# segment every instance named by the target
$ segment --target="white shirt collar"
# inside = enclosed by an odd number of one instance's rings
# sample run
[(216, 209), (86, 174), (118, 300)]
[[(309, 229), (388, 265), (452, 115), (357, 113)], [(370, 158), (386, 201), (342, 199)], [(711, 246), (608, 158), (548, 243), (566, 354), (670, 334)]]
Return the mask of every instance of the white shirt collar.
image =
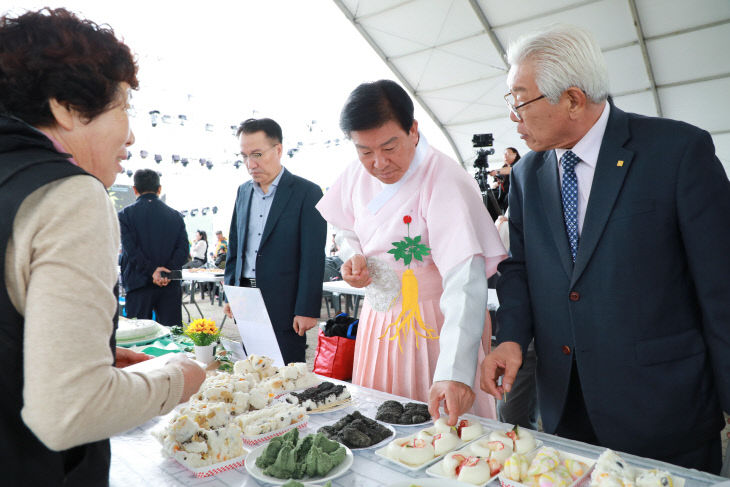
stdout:
[(610, 105), (606, 100), (604, 108), (599, 118), (591, 128), (576, 144), (572, 149), (556, 148), (555, 152), (559, 165), (561, 157), (564, 153), (570, 150), (585, 163), (593, 168), (596, 166), (601, 144), (607, 125), (610, 109)]

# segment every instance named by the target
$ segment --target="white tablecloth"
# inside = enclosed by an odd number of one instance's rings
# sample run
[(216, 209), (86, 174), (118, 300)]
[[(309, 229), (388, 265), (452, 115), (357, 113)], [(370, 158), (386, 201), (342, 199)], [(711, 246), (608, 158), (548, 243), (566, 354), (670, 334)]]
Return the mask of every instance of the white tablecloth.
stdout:
[[(217, 486), (239, 486), (243, 487), (269, 485), (260, 483), (248, 475), (244, 467), (206, 478), (199, 479), (179, 464), (163, 455), (159, 443), (148, 433), (158, 428), (170, 418), (160, 417), (112, 439), (112, 458), (110, 481), (111, 486), (123, 487), (143, 485)], [(347, 473), (333, 481), (333, 487), (373, 487), (387, 485), (393, 482), (418, 478), (429, 478), (424, 469), (417, 472), (412, 472), (375, 455), (373, 450), (360, 450), (355, 452), (355, 462)], [(353, 385), (347, 384), (353, 398), (353, 406), (329, 413), (310, 415), (309, 424), (301, 433), (314, 433), (321, 426), (333, 423), (341, 417), (357, 409), (367, 416), (374, 417), (378, 406), (387, 399), (407, 400), (399, 397)], [(621, 455), (633, 465), (643, 468), (655, 468), (659, 466), (673, 474), (683, 477), (686, 481), (685, 487), (703, 487), (716, 484), (727, 479), (694, 470), (690, 470), (625, 454)], [(542, 433), (534, 434), (547, 445), (595, 459), (604, 449), (597, 447), (564, 439)], [(492, 420), (478, 418), (488, 430), (505, 429), (511, 426)], [(418, 431), (417, 427), (396, 427), (398, 437)], [(495, 479), (489, 487), (500, 487)], [(339, 384), (339, 381), (323, 378)]]
[(185, 281), (210, 282), (223, 282), (224, 277), (224, 273), (202, 272), (192, 272), (183, 268), (182, 273), (182, 280)]

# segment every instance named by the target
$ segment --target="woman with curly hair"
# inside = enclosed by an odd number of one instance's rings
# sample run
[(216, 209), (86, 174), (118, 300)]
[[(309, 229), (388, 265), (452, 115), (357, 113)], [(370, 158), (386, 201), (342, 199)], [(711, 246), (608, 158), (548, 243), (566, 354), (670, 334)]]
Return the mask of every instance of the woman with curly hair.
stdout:
[(138, 86), (135, 63), (128, 47), (117, 39), (111, 29), (80, 18), (63, 9), (45, 10), (0, 18), (0, 244), (0, 278), (4, 281), (0, 289), (0, 389), (3, 393), (0, 409), (0, 465), (4, 480), (32, 485), (107, 485), (110, 460), (109, 437), (165, 413), (197, 391), (205, 376), (203, 370), (188, 358), (177, 358), (151, 373), (129, 373), (122, 368), (150, 357), (115, 347), (117, 312), (117, 259), (120, 237), (117, 215), (106, 192), (122, 168), (120, 164), (134, 140), (127, 115), (129, 92)]

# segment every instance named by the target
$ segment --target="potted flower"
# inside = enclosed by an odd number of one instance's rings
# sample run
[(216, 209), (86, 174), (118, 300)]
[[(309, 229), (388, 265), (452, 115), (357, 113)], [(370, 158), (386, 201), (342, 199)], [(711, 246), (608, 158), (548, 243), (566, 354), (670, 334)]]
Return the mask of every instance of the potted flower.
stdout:
[(215, 344), (219, 339), (221, 331), (216, 326), (214, 321), (200, 318), (195, 320), (188, 324), (184, 331), (184, 335), (190, 338), (194, 345), (196, 359), (201, 362), (208, 364), (212, 362), (214, 358), (214, 352)]

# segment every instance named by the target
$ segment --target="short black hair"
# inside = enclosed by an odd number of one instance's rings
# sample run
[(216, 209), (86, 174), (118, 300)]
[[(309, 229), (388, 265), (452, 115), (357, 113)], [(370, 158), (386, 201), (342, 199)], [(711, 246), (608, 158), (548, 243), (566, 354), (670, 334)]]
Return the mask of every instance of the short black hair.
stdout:
[(283, 138), (281, 126), (275, 121), (269, 118), (264, 118), (258, 119), (250, 118), (242, 122), (237, 130), (236, 136), (239, 137), (242, 133), (247, 134), (251, 134), (256, 132), (263, 131), (269, 139), (275, 140), (279, 143), (283, 143)]
[(350, 94), (342, 110), (340, 117), (340, 127), (348, 138), (352, 131), (367, 130), (380, 127), (391, 120), (396, 121), (405, 132), (409, 132), (413, 124), (414, 118), (414, 104), (410, 97), (402, 87), (392, 80), (383, 79), (373, 82), (362, 83)]
[(134, 185), (138, 192), (141, 194), (153, 192), (157, 192), (160, 186), (160, 178), (157, 172), (151, 169), (140, 169), (135, 172), (133, 177)]

